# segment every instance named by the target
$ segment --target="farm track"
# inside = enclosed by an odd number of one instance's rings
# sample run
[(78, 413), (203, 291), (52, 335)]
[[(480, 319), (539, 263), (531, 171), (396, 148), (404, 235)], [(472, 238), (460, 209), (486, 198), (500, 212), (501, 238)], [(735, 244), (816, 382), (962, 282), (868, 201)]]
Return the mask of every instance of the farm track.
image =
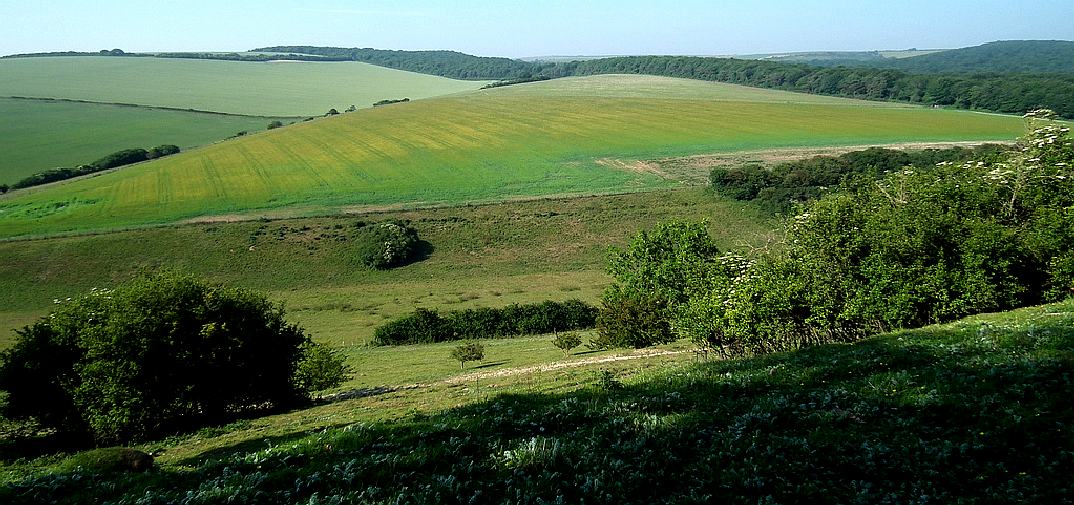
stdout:
[(456, 386), (484, 379), (507, 377), (532, 373), (539, 373), (599, 364), (646, 359), (684, 354), (690, 352), (685, 350), (671, 351), (639, 349), (626, 354), (588, 358), (570, 361), (560, 361), (546, 364), (517, 367), (485, 372), (474, 372), (447, 378), (439, 381), (423, 383), (416, 383), (397, 386), (385, 386), (361, 388), (320, 396), (316, 399), (317, 403), (332, 403), (346, 400), (376, 396), (396, 392), (423, 389), (439, 385)]

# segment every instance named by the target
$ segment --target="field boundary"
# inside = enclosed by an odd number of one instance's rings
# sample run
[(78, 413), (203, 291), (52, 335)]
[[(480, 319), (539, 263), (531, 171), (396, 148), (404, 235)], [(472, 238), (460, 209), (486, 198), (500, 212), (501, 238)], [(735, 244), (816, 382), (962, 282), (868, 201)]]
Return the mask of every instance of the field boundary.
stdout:
[(297, 120), (304, 119), (311, 116), (268, 116), (248, 114), (233, 113), (187, 108), (170, 107), (131, 103), (119, 102), (110, 102), (50, 97), (39, 97), (17, 96), (12, 95), (10, 96), (0, 96), (0, 98), (19, 100), (50, 102), (56, 102), (97, 105), (138, 108), (176, 112), (180, 112), (215, 115), (231, 117), (259, 118), (270, 119), (290, 119)]

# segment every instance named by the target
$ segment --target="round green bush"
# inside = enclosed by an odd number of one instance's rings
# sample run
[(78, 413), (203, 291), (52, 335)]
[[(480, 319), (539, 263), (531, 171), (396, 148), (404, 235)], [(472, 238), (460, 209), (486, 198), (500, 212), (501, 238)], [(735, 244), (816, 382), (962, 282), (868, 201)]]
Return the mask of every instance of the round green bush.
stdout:
[(143, 277), (112, 290), (95, 289), (85, 296), (58, 302), (54, 313), (18, 331), (16, 345), (0, 354), (0, 388), (9, 394), (2, 413), (10, 419), (35, 420), (43, 427), (90, 437), (98, 443), (126, 442), (173, 434), (228, 420), (244, 412), (292, 405), (307, 398), (310, 385), (325, 386), (315, 378), (296, 376), (310, 341), (301, 328), (285, 321), (283, 309), (251, 291), (221, 287), (187, 275), (169, 272)]
[(418, 254), (420, 241), (416, 231), (405, 223), (397, 222), (387, 222), (364, 226), (358, 230), (356, 237), (358, 249), (357, 258), (360, 263), (370, 268), (379, 269), (388, 269), (407, 264), (413, 260)]

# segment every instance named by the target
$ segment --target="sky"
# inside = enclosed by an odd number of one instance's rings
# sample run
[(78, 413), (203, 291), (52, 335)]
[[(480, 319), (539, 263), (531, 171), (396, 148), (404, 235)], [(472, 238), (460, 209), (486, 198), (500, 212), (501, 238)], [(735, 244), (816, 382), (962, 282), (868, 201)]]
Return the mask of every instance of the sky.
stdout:
[(1074, 0), (760, 0), (756, 1), (686, 0), (644, 1), (622, 0), (446, 0), (386, 1), (305, 0), (300, 2), (233, 0), (36, 0), (0, 0), (0, 54), (73, 50), (84, 51), (119, 48), (129, 52), (176, 51), (239, 51), (270, 45), (316, 45), (410, 50), (447, 49), (485, 56), (622, 55), (643, 54), (720, 55), (803, 51), (953, 48), (976, 45), (995, 40), (1028, 39), (1074, 39)]

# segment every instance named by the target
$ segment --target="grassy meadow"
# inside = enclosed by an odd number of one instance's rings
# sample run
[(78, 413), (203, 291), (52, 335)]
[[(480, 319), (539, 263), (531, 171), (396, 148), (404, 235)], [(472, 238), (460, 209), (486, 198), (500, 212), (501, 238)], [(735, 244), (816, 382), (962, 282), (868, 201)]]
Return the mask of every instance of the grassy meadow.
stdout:
[[(286, 305), (289, 318), (305, 327), (315, 339), (346, 349), (357, 360), (376, 325), (418, 307), (450, 309), (578, 298), (594, 303), (610, 279), (604, 274), (607, 246), (624, 244), (640, 230), (671, 219), (709, 220), (712, 233), (724, 248), (758, 246), (772, 240), (774, 224), (751, 206), (708, 195), (701, 187), (614, 196), (535, 201), (320, 218), (172, 226), (93, 235), (0, 242), (0, 347), (6, 346), (14, 336), (12, 330), (47, 314), (54, 301), (124, 281), (143, 268), (173, 267), (196, 273), (219, 282), (261, 290)], [(409, 220), (433, 250), (427, 259), (390, 271), (373, 271), (358, 264), (351, 236), (358, 221), (373, 222), (391, 219)]]
[(419, 99), (477, 89), (486, 82), (457, 80), (384, 68), (357, 62), (247, 62), (129, 57), (50, 57), (8, 59), (0, 60), (0, 96), (77, 99), (98, 102), (123, 103), (261, 116), (310, 116), (323, 114), (331, 108), (341, 111), (352, 105), (365, 108), (382, 99)]
[[(641, 191), (681, 185), (679, 181), (630, 161), (661, 157), (782, 147), (876, 144), (917, 141), (1011, 140), (1022, 131), (1019, 117), (906, 107), (742, 87), (639, 76), (598, 76), (570, 80), (543, 82), (359, 111), (253, 135), (87, 179), (24, 192), (0, 201), (0, 237), (32, 236), (236, 217), (317, 215), (399, 206), (446, 205), (554, 195)], [(582, 89), (573, 97), (564, 89)], [(646, 91), (638, 97), (635, 84)]]
[(0, 123), (0, 152), (5, 153), (0, 162), (0, 183), (12, 183), (22, 178), (51, 168), (75, 166), (92, 162), (108, 154), (124, 149), (150, 147), (163, 144), (174, 144), (185, 150), (230, 137), (241, 131), (263, 131), (274, 118), (224, 115), (80, 102), (0, 98), (0, 116), (6, 119)]

